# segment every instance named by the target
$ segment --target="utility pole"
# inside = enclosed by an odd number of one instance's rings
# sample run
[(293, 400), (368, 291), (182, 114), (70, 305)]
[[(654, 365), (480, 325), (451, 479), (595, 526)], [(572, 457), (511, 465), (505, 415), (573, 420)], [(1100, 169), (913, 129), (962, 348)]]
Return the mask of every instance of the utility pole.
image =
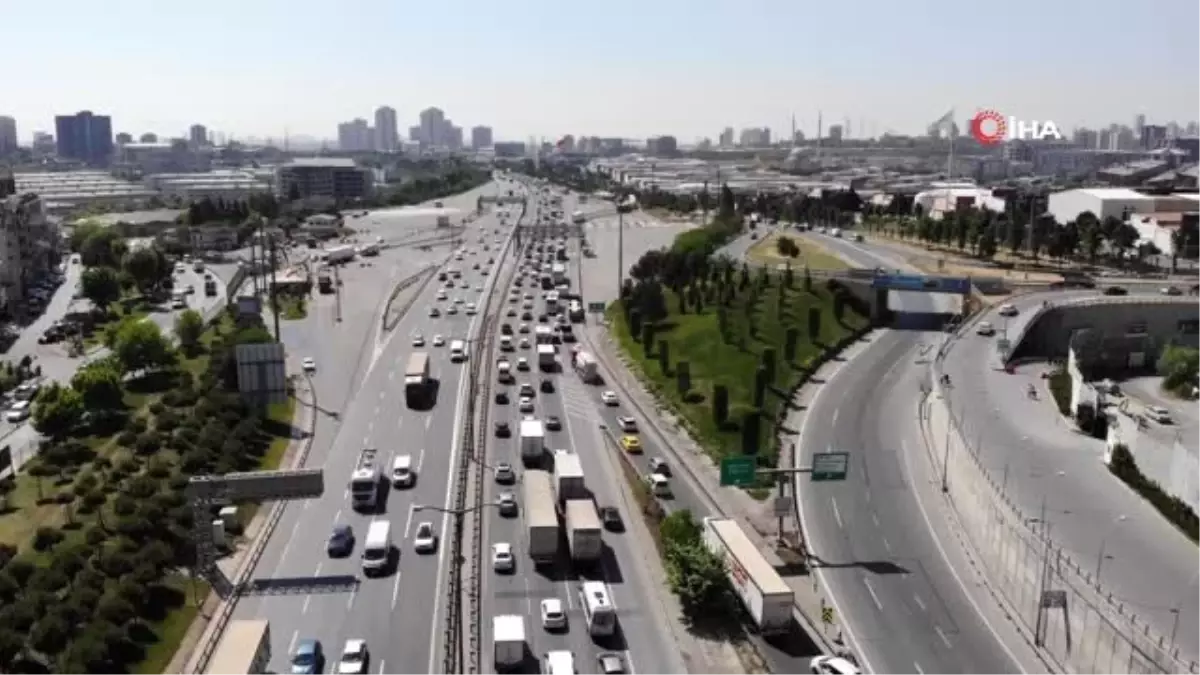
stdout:
[(338, 264), (330, 265), (334, 278), (335, 300), (335, 319), (338, 323), (342, 321), (342, 290)]
[(624, 272), (623, 259), (623, 216), (622, 205), (618, 203), (618, 216), (617, 269), (617, 289), (619, 298), (623, 285), (623, 276)]
[(278, 303), (278, 297), (276, 274), (276, 250), (274, 237), (269, 238), (269, 249), (270, 279), (269, 296), (271, 308), (274, 319), (274, 330), (276, 343), (281, 341), (280, 332), (280, 315)]

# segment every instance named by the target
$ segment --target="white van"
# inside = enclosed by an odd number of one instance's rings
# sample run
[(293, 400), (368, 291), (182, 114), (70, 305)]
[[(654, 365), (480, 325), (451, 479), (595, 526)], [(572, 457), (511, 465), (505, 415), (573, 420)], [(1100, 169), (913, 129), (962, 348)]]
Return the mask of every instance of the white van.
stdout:
[(407, 454), (395, 457), (393, 461), (391, 479), (394, 486), (398, 488), (404, 488), (411, 487), (415, 481), (415, 475), (412, 469), (412, 456)]
[(647, 480), (650, 485), (652, 493), (656, 496), (661, 497), (671, 497), (671, 490), (668, 478), (656, 472), (647, 475)]
[(555, 650), (546, 652), (544, 659), (544, 665), (542, 672), (548, 675), (576, 675), (573, 652), (567, 650)]
[(390, 521), (378, 520), (370, 523), (362, 555), (362, 566), (365, 574), (369, 576), (373, 574), (382, 574), (386, 572), (391, 560), (392, 546)]
[(466, 345), (464, 340), (453, 340), (450, 346), (451, 363), (458, 363), (467, 360)]

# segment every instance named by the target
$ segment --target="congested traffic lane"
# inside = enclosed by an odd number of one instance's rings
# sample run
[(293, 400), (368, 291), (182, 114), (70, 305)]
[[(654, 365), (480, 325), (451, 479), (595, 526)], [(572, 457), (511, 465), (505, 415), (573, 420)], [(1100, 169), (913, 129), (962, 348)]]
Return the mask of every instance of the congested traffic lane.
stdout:
[[(372, 653), (372, 669), (389, 668), (396, 672), (424, 672), (428, 666), (433, 629), (429, 609), (436, 605), (440, 592), (436, 582), (443, 556), (416, 557), (411, 551), (411, 506), (416, 503), (445, 504), (456, 435), (461, 426), (458, 419), (465, 365), (450, 363), (446, 347), (432, 347), (433, 336), (441, 334), (447, 344), (454, 338), (470, 339), (479, 319), (462, 311), (467, 302), (479, 303), (481, 294), (474, 288), (487, 283), (488, 275), (471, 269), (470, 254), (462, 265), (462, 279), (470, 290), (458, 289), (464, 301), (457, 315), (430, 319), (427, 308), (435, 304), (439, 283), (433, 281), (422, 290), (409, 312), (385, 339), (372, 361), (329, 445), (314, 445), (307, 465), (325, 467), (327, 492), (322, 498), (289, 505), (276, 531), (285, 534), (271, 539), (256, 577), (316, 579), (333, 575), (361, 576), (358, 553), (373, 516), (353, 512), (348, 503), (348, 480), (362, 447), (379, 448), (383, 469), (388, 472), (392, 456), (410, 453), (419, 472), (416, 484), (406, 491), (386, 489), (385, 512), (373, 517), (389, 519), (400, 562), (396, 573), (382, 578), (363, 578), (355, 593), (339, 587), (326, 594), (313, 593), (312, 585), (293, 594), (245, 598), (238, 607), (238, 616), (267, 618), (272, 622), (274, 670), (288, 668), (288, 660), (298, 638), (319, 638), (333, 660), (345, 639), (365, 638)], [(410, 410), (404, 401), (403, 373), (414, 335), (420, 333), (426, 339), (433, 378), (438, 381), (437, 404), (429, 411)], [(325, 541), (335, 523), (350, 524), (357, 537), (355, 553), (344, 559), (331, 559), (326, 555)], [(477, 220), (480, 231), (500, 226), (495, 218)]]
[[(598, 655), (607, 652), (622, 653), (632, 672), (684, 672), (684, 666), (665, 628), (666, 624), (641, 561), (648, 552), (636, 551), (622, 533), (604, 532), (606, 551), (597, 568), (579, 573), (573, 570), (565, 551), (556, 565), (536, 570), (528, 558), (519, 450), (519, 387), (528, 382), (535, 391), (533, 415), (539, 419), (558, 418), (562, 427), (546, 431), (546, 450), (566, 449), (578, 454), (596, 505), (620, 508), (618, 482), (624, 478), (605, 445), (596, 404), (589, 390), (570, 369), (569, 345), (560, 346), (558, 356), (562, 370), (545, 374), (537, 369), (533, 332), (540, 324), (535, 317), (550, 314), (535, 279), (527, 276), (515, 297), (504, 293), (505, 311), (501, 321), (512, 324), (514, 351), (502, 352), (497, 344), (492, 363), (503, 355), (513, 363), (522, 356), (530, 361), (530, 372), (516, 372), (514, 384), (500, 384), (493, 368), (489, 372), (492, 384), (490, 419), (489, 463), (507, 462), (517, 470), (517, 483), (499, 486), (490, 475), (484, 501), (493, 503), (502, 491), (510, 491), (520, 504), (516, 516), (505, 516), (491, 508), (485, 526), (484, 630), (488, 633), (484, 641), (485, 667), (489, 667), (492, 653), (490, 617), (512, 613), (525, 617), (530, 650), (536, 658), (551, 650), (571, 650), (582, 673), (595, 669)], [(588, 634), (579, 598), (579, 580), (603, 580), (609, 584), (610, 597), (619, 612), (619, 632), (617, 638), (595, 640)], [(552, 598), (560, 600), (569, 620), (567, 631), (547, 631), (542, 625), (540, 601)], [(500, 574), (491, 569), (490, 546), (495, 542), (511, 543), (517, 560), (515, 574)], [(495, 438), (494, 422), (506, 421), (512, 431), (512, 438)], [(530, 296), (533, 321), (521, 321), (525, 294)], [(496, 403), (497, 392), (507, 393), (508, 403)], [(542, 380), (553, 383), (553, 392), (542, 391)], [(529, 334), (519, 333), (521, 322), (529, 324)], [(520, 339), (528, 338), (530, 346), (522, 349)], [(517, 316), (507, 316), (509, 308), (516, 310)]]

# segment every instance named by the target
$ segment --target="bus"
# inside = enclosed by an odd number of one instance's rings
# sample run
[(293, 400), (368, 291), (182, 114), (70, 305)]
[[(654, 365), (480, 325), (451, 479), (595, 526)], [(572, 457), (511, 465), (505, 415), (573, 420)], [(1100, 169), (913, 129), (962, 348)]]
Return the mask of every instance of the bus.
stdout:
[(410, 354), (406, 368), (404, 381), (405, 389), (406, 405), (410, 408), (417, 409), (424, 408), (429, 405), (431, 387), (430, 368), (430, 361), (428, 353), (418, 351)]
[(271, 654), (269, 624), (267, 620), (234, 620), (229, 623), (216, 649), (208, 662), (205, 673), (213, 675), (224, 674), (254, 675), (266, 673)]
[(607, 584), (601, 581), (585, 581), (581, 583), (580, 598), (585, 620), (589, 634), (595, 637), (611, 636), (615, 632), (617, 620), (616, 608), (612, 603)]

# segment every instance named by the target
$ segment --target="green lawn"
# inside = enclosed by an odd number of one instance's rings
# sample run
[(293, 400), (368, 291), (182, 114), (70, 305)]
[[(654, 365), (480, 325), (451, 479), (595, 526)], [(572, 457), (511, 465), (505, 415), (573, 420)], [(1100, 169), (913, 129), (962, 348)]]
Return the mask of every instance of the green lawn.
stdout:
[[(748, 260), (765, 265), (774, 265), (789, 264), (796, 269), (807, 267), (812, 270), (831, 271), (841, 271), (851, 268), (849, 264), (831, 253), (822, 246), (799, 236), (795, 233), (772, 233), (749, 248), (746, 255)], [(800, 252), (796, 258), (791, 258), (780, 253), (778, 249), (778, 240), (785, 236), (790, 238), (796, 245)]]
[(173, 609), (160, 621), (150, 623), (149, 628), (159, 638), (147, 646), (144, 657), (141, 661), (133, 666), (130, 672), (149, 675), (164, 673), (167, 669), (185, 635), (191, 626), (210, 590), (208, 583), (200, 579), (193, 581), (190, 576), (179, 575), (166, 580), (167, 585), (184, 594), (184, 604)]
[(306, 298), (289, 295), (279, 295), (277, 301), (281, 318), (285, 320), (299, 320), (305, 318), (307, 314)]
[[(829, 349), (869, 323), (846, 307), (843, 326), (835, 322), (832, 295), (821, 283), (813, 281), (812, 292), (804, 291), (803, 274), (796, 274), (792, 287), (783, 289), (785, 301), (780, 305), (777, 298), (783, 275), (768, 274), (769, 284), (750, 307), (756, 328), (752, 334), (746, 307), (750, 302), (750, 293), (740, 290), (727, 308), (729, 335), (721, 336), (715, 307), (708, 304), (698, 312), (693, 307), (681, 315), (676, 295), (665, 289), (669, 314), (656, 331), (654, 348), (648, 353), (630, 336), (626, 318), (619, 302), (612, 305), (607, 313), (623, 350), (630, 355), (652, 390), (686, 418), (695, 437), (715, 461), (741, 453), (741, 420), (752, 409), (755, 372), (765, 348), (773, 347), (777, 355), (777, 376), (767, 387), (759, 437), (759, 464), (774, 467), (777, 451), (774, 441), (775, 420), (790, 391), (806, 376), (824, 349)], [(722, 428), (715, 422), (712, 401), (713, 386), (721, 383), (729, 389), (729, 419)], [(680, 360), (690, 363), (691, 391), (682, 396), (676, 386), (675, 366)], [(786, 363), (784, 345), (787, 328), (798, 329), (797, 348), (793, 362)], [(817, 341), (808, 336), (808, 308), (818, 308), (822, 320)], [(672, 368), (665, 373), (658, 362), (658, 340), (667, 340)]]

